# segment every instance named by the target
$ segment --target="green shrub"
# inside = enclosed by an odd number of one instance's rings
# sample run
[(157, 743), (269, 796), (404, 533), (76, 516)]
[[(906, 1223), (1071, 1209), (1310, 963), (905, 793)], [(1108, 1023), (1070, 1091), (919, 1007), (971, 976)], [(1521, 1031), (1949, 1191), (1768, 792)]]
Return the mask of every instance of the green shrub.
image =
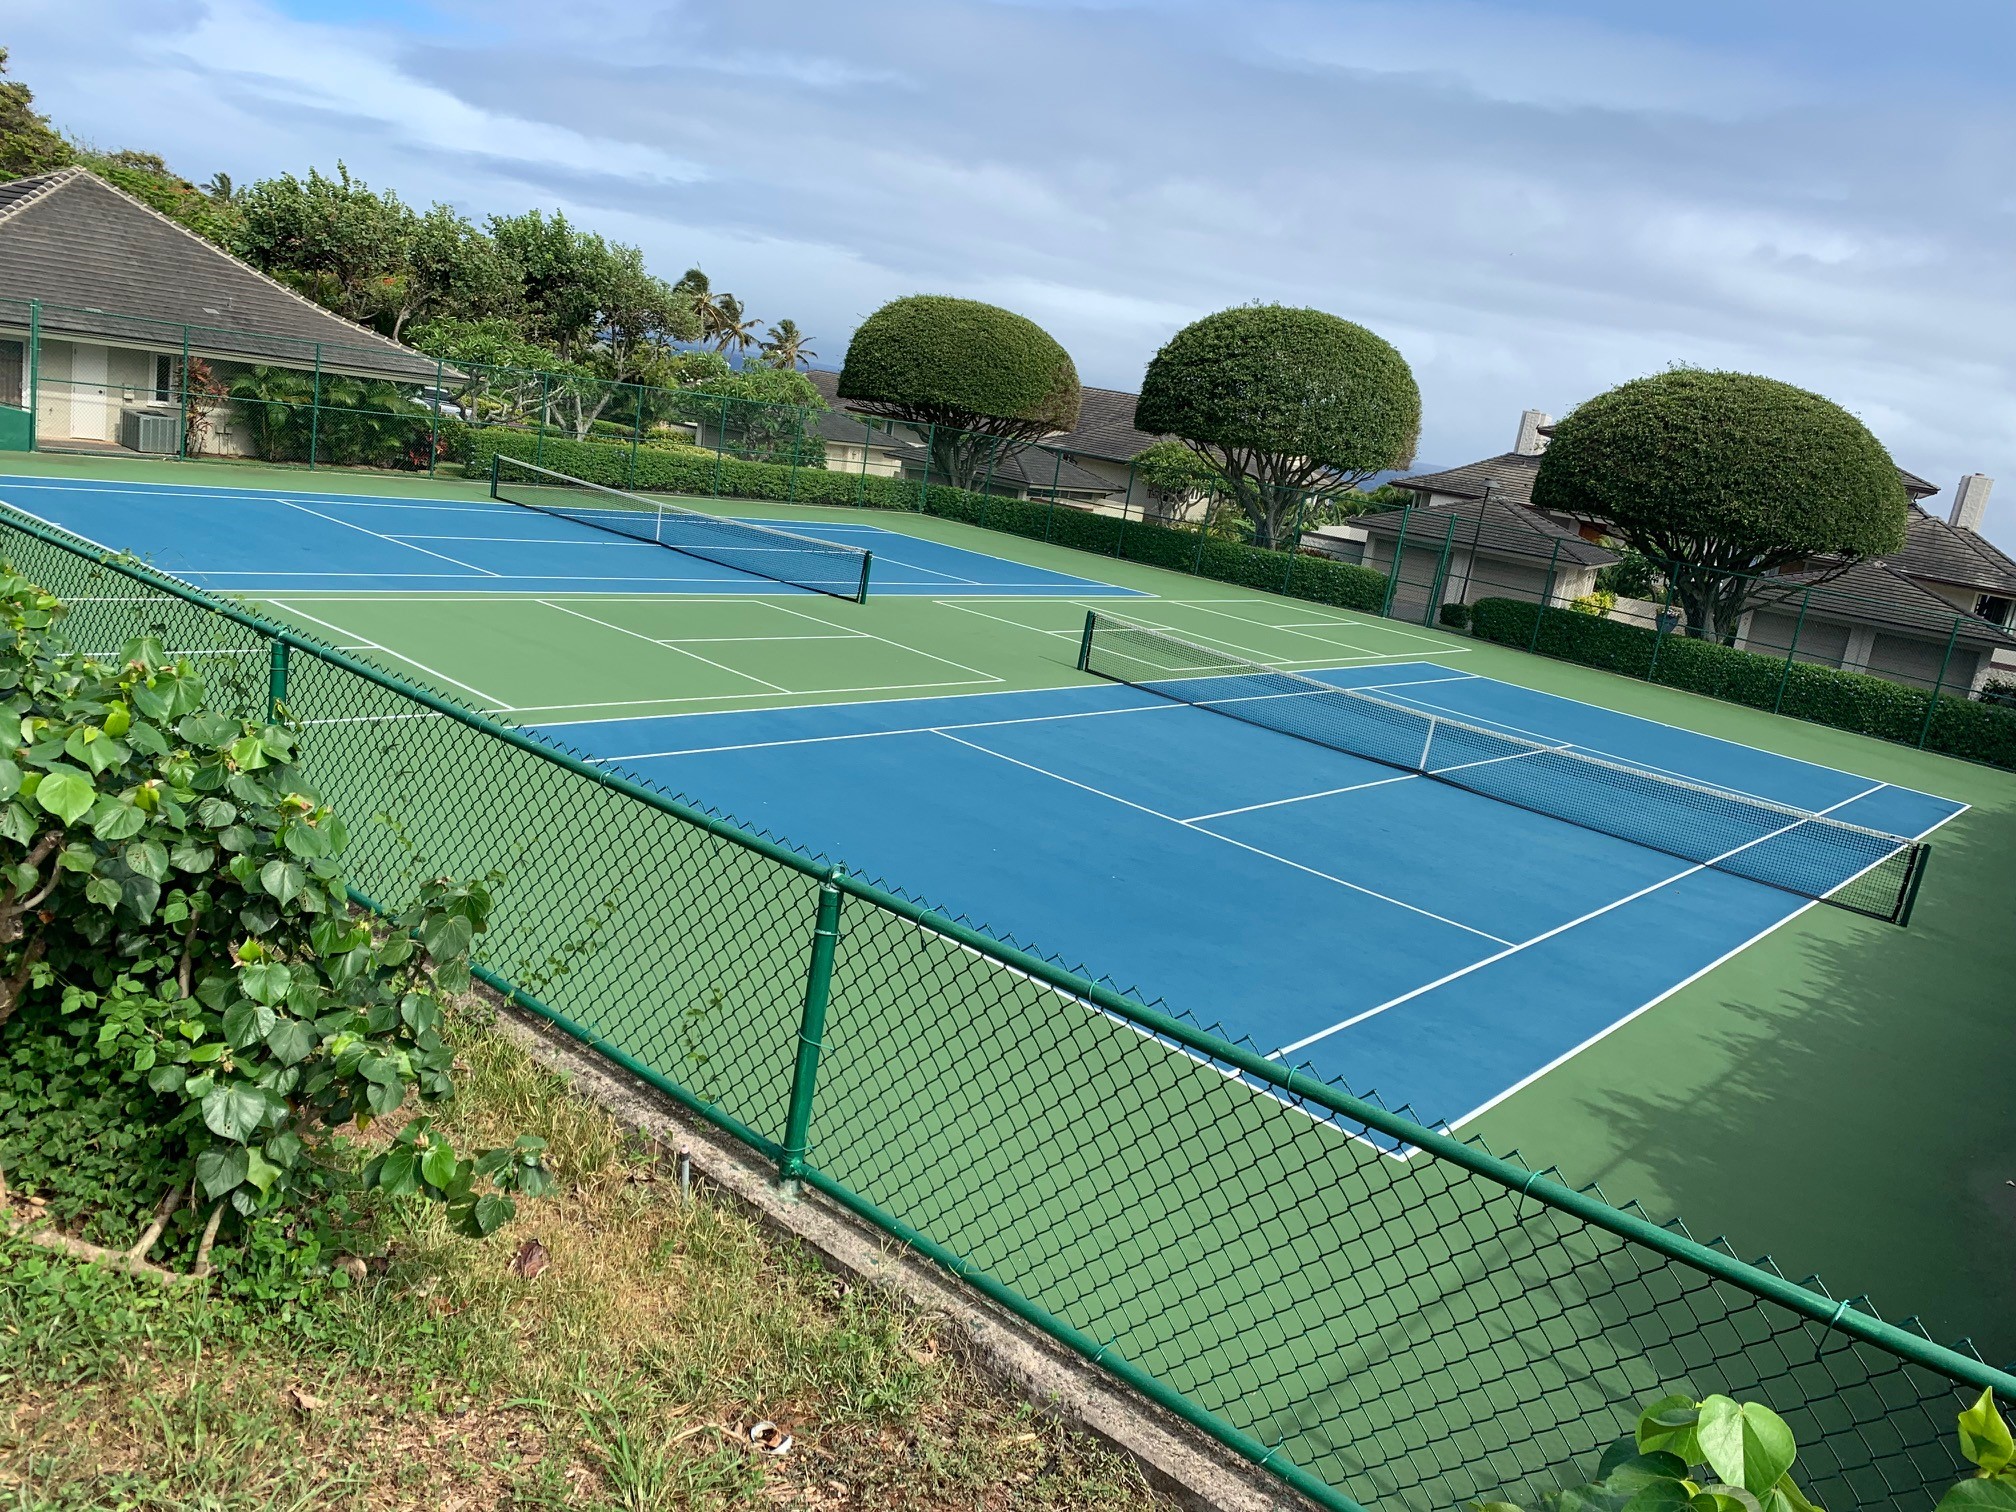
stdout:
[[(16, 1184), (44, 1195), (57, 1214), (122, 1243), (151, 1205), (175, 1224), (168, 1241), (201, 1266), (218, 1227), (286, 1214), (312, 1236), (335, 1177), (327, 1150), (334, 1129), (397, 1114), (411, 1091), (427, 1102), (453, 1096), (452, 1049), (441, 1039), (442, 994), (467, 986), (470, 945), (487, 925), (491, 880), (430, 879), (382, 935), (350, 912), (339, 861), (348, 841), (343, 821), (313, 795), (295, 730), (218, 711), (197, 669), (145, 635), (104, 659), (73, 651), (55, 632), (62, 605), (0, 567), (0, 712), (12, 734), (0, 759), (0, 1151)], [(511, 1192), (544, 1189), (535, 1142), (462, 1157), (418, 1118), (362, 1173), (365, 1185), (443, 1200), (464, 1233), (489, 1233), (512, 1214)]]
[(1934, 709), (1930, 691), (1855, 672), (1796, 662), (1677, 635), (1661, 635), (1651, 628), (1511, 599), (1491, 598), (1472, 605), (1472, 630), (1480, 638), (1758, 708), (1862, 734), (1917, 746), (1923, 731), (1925, 749), (2016, 770), (2016, 710), (1967, 699), (1962, 689), (1943, 694)]
[(1440, 622), (1445, 626), (1460, 630), (1469, 627), (1471, 619), (1471, 609), (1469, 605), (1461, 602), (1450, 601), (1442, 604), (1439, 611)]
[(487, 472), (495, 454), (531, 461), (594, 483), (642, 491), (910, 510), (1015, 535), (1342, 608), (1376, 613), (1383, 603), (1386, 576), (1369, 569), (1316, 556), (1264, 550), (1241, 542), (1207, 539), (1200, 544), (1196, 530), (1150, 524), (1051, 504), (933, 485), (926, 489), (912, 480), (745, 461), (686, 446), (629, 448), (578, 442), (492, 426), (471, 432), (466, 465), (473, 476)]

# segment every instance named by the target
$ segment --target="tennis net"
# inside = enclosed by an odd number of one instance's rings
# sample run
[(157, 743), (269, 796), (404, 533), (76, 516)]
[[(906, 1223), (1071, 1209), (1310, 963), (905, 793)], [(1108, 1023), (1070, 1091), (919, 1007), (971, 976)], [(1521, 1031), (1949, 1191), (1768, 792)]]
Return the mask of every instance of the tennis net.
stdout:
[(497, 453), (492, 459), (491, 497), (642, 542), (654, 544), (772, 581), (865, 603), (872, 557), (868, 551), (765, 525), (713, 515), (590, 482)]
[(1691, 862), (1896, 924), (1907, 924), (1930, 846), (1786, 805), (1424, 711), (1391, 699), (1251, 662), (1094, 611), (1088, 614), (1079, 661), (1080, 669), (1168, 698), (1432, 779)]

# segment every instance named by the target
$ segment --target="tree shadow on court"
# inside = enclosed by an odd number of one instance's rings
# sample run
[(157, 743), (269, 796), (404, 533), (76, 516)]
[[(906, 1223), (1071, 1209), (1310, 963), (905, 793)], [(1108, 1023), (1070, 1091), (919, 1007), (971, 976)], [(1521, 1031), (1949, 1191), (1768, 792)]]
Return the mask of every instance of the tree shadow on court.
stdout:
[(1915, 1314), (1941, 1343), (1967, 1337), (1993, 1363), (2016, 1359), (2016, 1296), (2005, 1261), (2016, 1235), (2016, 1162), (2009, 1117), (2016, 1080), (2016, 801), (1997, 809), (1979, 808), (1938, 834), (1919, 909), (1907, 931), (1819, 908), (1588, 1051), (1533, 1105), (1481, 1129), (1495, 1148), (1516, 1133), (1529, 1155), (1559, 1162), (1573, 1180), (1598, 1180), (1613, 1200), (1640, 1196), (1661, 1216), (1678, 1214), (1702, 1241), (1724, 1234), (1746, 1259), (1768, 1253), (1794, 1279), (1818, 1272), (1834, 1297), (1866, 1296), (1892, 1322)]

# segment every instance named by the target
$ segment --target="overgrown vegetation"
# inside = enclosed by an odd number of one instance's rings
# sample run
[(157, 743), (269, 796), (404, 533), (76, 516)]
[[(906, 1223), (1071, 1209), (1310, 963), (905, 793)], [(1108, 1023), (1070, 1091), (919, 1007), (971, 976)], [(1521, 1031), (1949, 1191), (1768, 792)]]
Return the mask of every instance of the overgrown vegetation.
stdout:
[[(683, 1198), (675, 1170), (536, 1065), (473, 1004), (449, 1016), (463, 1089), (436, 1126), (458, 1145), (486, 1146), (528, 1129), (543, 1139), (564, 1187), (526, 1212), (509, 1247), (459, 1241), (436, 1206), (401, 1201), (374, 1207), (351, 1232), (353, 1270), (280, 1305), (256, 1296), (161, 1288), (0, 1240), (0, 1503), (57, 1512), (116, 1506), (240, 1512), (307, 1506), (378, 1511), (560, 1506), (610, 1512), (766, 1507), (1148, 1512), (1171, 1505), (1147, 1489), (1132, 1466), (983, 1382), (964, 1357), (957, 1328), (836, 1280), (809, 1255), (704, 1194)], [(748, 1431), (767, 1419), (794, 1436), (789, 1454), (765, 1454)]]
[[(143, 635), (105, 660), (70, 649), (57, 632), (63, 606), (31, 583), (0, 569), (0, 712), (13, 739), (0, 757), (0, 1174), (0, 1225), (76, 1253), (138, 1265), (157, 1245), (202, 1275), (218, 1240), (307, 1274), (323, 1259), (352, 1180), (336, 1132), (397, 1115), (410, 1097), (438, 1105), (455, 1093), (450, 1054), (440, 1035), (443, 995), (466, 985), (469, 948), (486, 926), (494, 880), (421, 879), (413, 901), (380, 933), (352, 914), (341, 876), (346, 823), (314, 796), (295, 731), (219, 712), (197, 668)], [(420, 1117), (361, 1173), (361, 1186), (440, 1200), (459, 1232), (485, 1236), (514, 1216), (513, 1193), (540, 1194), (547, 1184), (534, 1140), (463, 1154)]]

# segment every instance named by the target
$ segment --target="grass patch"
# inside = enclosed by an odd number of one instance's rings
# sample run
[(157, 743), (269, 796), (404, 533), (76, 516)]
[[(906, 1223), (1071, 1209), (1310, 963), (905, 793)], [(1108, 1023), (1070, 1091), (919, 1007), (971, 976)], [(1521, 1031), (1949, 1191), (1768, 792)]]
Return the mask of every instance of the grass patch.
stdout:
[[(729, 1206), (693, 1199), (612, 1121), (473, 1012), (455, 1026), (466, 1071), (444, 1123), (459, 1142), (526, 1130), (547, 1137), (560, 1188), (487, 1245), (453, 1237), (436, 1210), (414, 1203), (381, 1212), (375, 1253), (361, 1282), (277, 1304), (161, 1287), (0, 1241), (0, 1512), (136, 1509), (671, 1508), (1169, 1508), (1130, 1463), (987, 1382), (963, 1361), (952, 1327), (845, 1283)], [(749, 1446), (748, 1428), (765, 1419), (795, 1435), (790, 1454), (767, 1456)], [(513, 1257), (534, 1239), (549, 1259), (535, 1276), (518, 1275)]]

